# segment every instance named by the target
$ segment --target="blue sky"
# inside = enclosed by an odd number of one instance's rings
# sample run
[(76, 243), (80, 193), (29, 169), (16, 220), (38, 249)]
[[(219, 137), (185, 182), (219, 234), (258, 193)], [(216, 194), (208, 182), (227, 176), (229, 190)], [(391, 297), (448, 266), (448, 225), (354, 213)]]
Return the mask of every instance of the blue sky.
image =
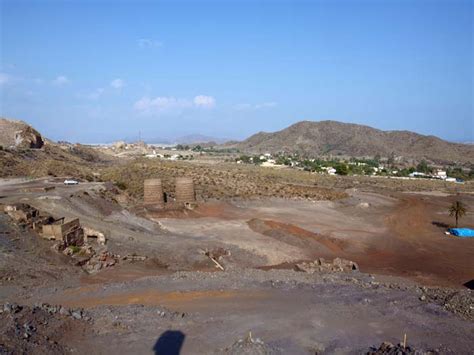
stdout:
[(275, 131), (301, 120), (334, 120), (364, 124), (387, 130), (409, 130), (457, 141), (474, 141), (473, 78), (474, 54), (473, 43), (474, 0), (418, 0), (234, 1), (44, 1), (1, 0), (0, 112), (3, 116), (25, 120), (52, 139), (85, 142), (101, 142), (134, 137), (141, 131), (144, 138), (168, 138), (195, 133), (228, 138), (244, 138), (258, 131)]

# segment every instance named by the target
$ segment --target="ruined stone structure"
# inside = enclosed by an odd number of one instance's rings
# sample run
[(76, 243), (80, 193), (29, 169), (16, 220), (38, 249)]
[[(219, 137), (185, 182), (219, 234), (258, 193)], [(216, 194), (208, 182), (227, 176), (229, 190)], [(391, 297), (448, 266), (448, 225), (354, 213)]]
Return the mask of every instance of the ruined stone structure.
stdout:
[(176, 202), (179, 204), (190, 204), (194, 203), (196, 199), (195, 196), (194, 183), (192, 178), (180, 177), (175, 179), (176, 197)]
[(158, 208), (163, 208), (164, 206), (163, 188), (161, 179), (148, 179), (144, 181), (144, 203), (146, 206)]
[(81, 226), (78, 218), (76, 218), (63, 223), (58, 223), (47, 225), (43, 225), (43, 237), (50, 239), (58, 240), (63, 242), (65, 247), (72, 245), (77, 246), (82, 246), (84, 243), (84, 232)]

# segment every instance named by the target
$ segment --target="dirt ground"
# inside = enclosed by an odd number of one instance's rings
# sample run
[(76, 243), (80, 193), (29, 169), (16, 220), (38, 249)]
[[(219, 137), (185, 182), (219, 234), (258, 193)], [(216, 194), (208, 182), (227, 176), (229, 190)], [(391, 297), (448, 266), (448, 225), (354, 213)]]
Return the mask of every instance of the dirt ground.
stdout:
[[(257, 199), (230, 199), (202, 202), (194, 210), (147, 212), (141, 205), (123, 206), (119, 195), (104, 183), (82, 183), (77, 186), (65, 186), (57, 179), (3, 180), (0, 185), (0, 203), (27, 203), (56, 217), (79, 217), (83, 225), (102, 231), (107, 237), (107, 250), (118, 258), (116, 265), (90, 275), (74, 263), (74, 259), (52, 250), (53, 242), (42, 239), (34, 232), (13, 223), (7, 215), (0, 213), (0, 303), (22, 305), (23, 309), (14, 314), (10, 306), (0, 306), (0, 315), (5, 321), (5, 334), (17, 334), (12, 343), (0, 335), (0, 346), (18, 353), (25, 351), (112, 353), (172, 353), (179, 348), (183, 354), (204, 353), (226, 353), (235, 341), (252, 335), (262, 340), (273, 353), (363, 353), (387, 340), (398, 344), (406, 333), (409, 344), (419, 349), (458, 354), (470, 354), (474, 344), (474, 296), (466, 286), (474, 277), (474, 240), (445, 236), (443, 226), (454, 223), (446, 211), (453, 200), (462, 200), (470, 211), (461, 221), (463, 226), (474, 227), (474, 193), (421, 193), (350, 188), (338, 191), (346, 198), (332, 201), (262, 197)], [(307, 273), (294, 271), (294, 266), (302, 261), (311, 261), (321, 257), (331, 260), (338, 257), (357, 262), (361, 271)], [(67, 314), (44, 311), (44, 307), (33, 312), (36, 304), (62, 305), (66, 309), (84, 309), (84, 314), (76, 319)], [(214, 255), (226, 271), (219, 271), (207, 255)], [(55, 327), (54, 338), (47, 329), (48, 316)], [(36, 329), (26, 338), (23, 333), (31, 326)]]

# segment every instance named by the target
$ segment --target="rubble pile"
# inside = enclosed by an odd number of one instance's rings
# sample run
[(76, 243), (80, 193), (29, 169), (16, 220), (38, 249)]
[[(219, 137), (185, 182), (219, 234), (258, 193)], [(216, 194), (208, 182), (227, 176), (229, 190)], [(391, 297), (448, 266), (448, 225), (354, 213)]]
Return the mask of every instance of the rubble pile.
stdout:
[(233, 343), (230, 347), (226, 348), (223, 352), (224, 354), (235, 355), (239, 354), (256, 355), (278, 354), (282, 353), (277, 349), (272, 347), (264, 343), (261, 339), (257, 338), (253, 339), (250, 331), (248, 335), (245, 339), (240, 339)]
[(84, 323), (91, 320), (82, 309), (70, 309), (60, 306), (54, 306), (47, 304), (36, 305), (32, 307), (19, 305), (15, 303), (6, 303), (0, 306), (0, 354), (33, 353), (64, 354), (72, 350), (65, 343), (63, 339), (67, 339), (67, 331), (73, 331), (78, 327), (84, 329), (85, 325)]
[[(71, 246), (63, 248), (63, 243), (57, 243), (52, 247), (56, 252), (61, 252), (65, 255), (72, 257), (76, 266), (81, 266), (87, 273), (95, 273), (103, 269), (115, 266), (120, 261), (120, 256), (112, 253), (106, 250), (97, 251), (90, 245), (84, 245), (80, 247), (75, 246)], [(140, 257), (135, 260), (145, 260)], [(126, 260), (133, 261), (132, 257)]]
[(474, 292), (471, 290), (457, 290), (438, 288), (433, 288), (421, 287), (420, 290), (422, 293), (419, 300), (423, 301), (438, 304), (448, 311), (458, 315), (465, 319), (473, 321), (474, 319)]
[(113, 267), (117, 264), (120, 257), (108, 251), (103, 251), (98, 254), (92, 255), (89, 260), (85, 263), (83, 267), (86, 271), (90, 273), (94, 273), (99, 271), (105, 268)]
[(440, 354), (439, 350), (430, 350), (424, 351), (415, 349), (409, 346), (404, 346), (401, 344), (395, 345), (389, 342), (384, 342), (378, 347), (372, 347), (367, 353), (367, 355), (408, 355), (433, 355)]
[(313, 262), (306, 262), (300, 263), (295, 266), (296, 271), (300, 271), (312, 274), (316, 272), (346, 272), (355, 271), (359, 270), (358, 264), (352, 261), (340, 258), (335, 258), (332, 262), (328, 262), (323, 258), (319, 258)]

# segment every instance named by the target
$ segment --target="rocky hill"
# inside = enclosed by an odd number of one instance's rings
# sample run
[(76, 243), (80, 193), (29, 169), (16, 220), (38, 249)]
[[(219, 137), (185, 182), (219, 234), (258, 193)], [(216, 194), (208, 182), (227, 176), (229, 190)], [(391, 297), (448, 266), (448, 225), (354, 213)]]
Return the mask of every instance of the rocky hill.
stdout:
[(63, 143), (63, 144), (55, 143), (45, 138), (37, 131), (26, 123), (21, 121), (0, 118), (0, 177), (20, 177), (27, 176), (31, 177), (56, 176), (72, 176), (89, 180), (95, 179), (94, 173), (99, 167), (108, 163), (112, 158), (101, 153), (89, 147), (78, 144)]
[(241, 142), (229, 145), (245, 152), (253, 153), (278, 152), (298, 153), (309, 156), (324, 155), (371, 156), (379, 155), (383, 157), (388, 157), (393, 155), (416, 159), (426, 159), (436, 162), (456, 162), (465, 163), (474, 162), (474, 146), (464, 144), (450, 143), (434, 136), (427, 136), (408, 131), (383, 131), (368, 126), (330, 121), (315, 122), (311, 121), (302, 121), (278, 132), (270, 133), (260, 132)]
[(30, 126), (24, 122), (15, 120), (11, 120), (4, 118), (0, 118), (0, 146), (7, 148), (27, 148), (38, 149), (43, 147), (44, 143), (43, 138), (40, 133)]

